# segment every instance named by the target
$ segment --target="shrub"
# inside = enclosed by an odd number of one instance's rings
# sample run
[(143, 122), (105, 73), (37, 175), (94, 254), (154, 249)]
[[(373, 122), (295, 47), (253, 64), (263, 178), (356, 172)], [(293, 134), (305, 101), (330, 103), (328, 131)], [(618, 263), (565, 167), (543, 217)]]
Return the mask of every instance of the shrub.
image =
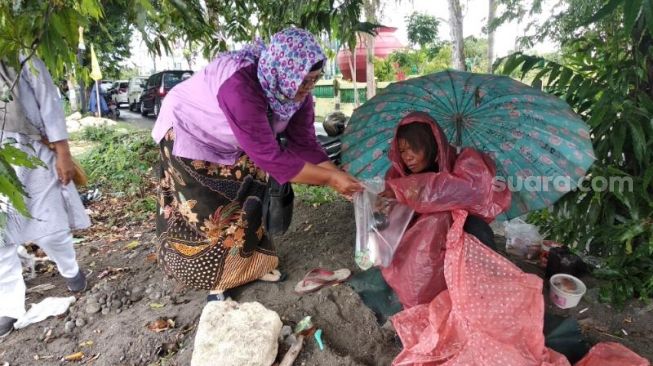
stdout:
[(128, 195), (144, 198), (151, 183), (152, 176), (149, 174), (158, 162), (159, 148), (153, 141), (148, 131), (141, 131), (119, 132), (106, 127), (89, 127), (84, 130), (81, 135), (84, 139), (99, 142), (80, 161), (88, 176), (90, 184), (102, 185), (104, 191), (123, 192)]

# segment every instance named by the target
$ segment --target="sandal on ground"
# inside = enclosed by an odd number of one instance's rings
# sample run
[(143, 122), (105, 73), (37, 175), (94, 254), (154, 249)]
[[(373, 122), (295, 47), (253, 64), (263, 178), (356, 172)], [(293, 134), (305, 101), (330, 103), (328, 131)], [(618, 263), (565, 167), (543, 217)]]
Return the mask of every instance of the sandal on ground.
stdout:
[(308, 272), (304, 277), (295, 287), (294, 291), (299, 294), (305, 294), (317, 291), (322, 288), (325, 287), (339, 284), (347, 280), (351, 275), (351, 271), (345, 268), (332, 271), (322, 268), (317, 268)]

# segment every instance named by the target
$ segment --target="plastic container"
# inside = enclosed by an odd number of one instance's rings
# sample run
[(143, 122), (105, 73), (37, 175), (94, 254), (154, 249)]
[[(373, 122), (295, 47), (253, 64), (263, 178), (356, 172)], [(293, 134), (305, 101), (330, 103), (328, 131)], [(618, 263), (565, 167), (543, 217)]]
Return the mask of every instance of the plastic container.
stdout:
[(572, 308), (578, 305), (580, 300), (587, 290), (586, 286), (580, 279), (568, 274), (555, 274), (550, 279), (550, 290), (549, 292), (551, 301), (557, 306), (562, 309)]

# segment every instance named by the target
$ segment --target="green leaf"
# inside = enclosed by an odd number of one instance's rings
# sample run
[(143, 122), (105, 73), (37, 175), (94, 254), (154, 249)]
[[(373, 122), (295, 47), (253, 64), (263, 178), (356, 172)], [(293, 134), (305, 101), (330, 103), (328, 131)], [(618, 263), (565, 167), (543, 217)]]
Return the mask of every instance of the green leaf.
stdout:
[[(615, 9), (625, 1), (623, 0), (611, 0), (607, 3), (585, 22), (584, 21), (583, 26), (586, 26), (596, 22), (596, 21), (600, 20), (605, 17), (614, 13)], [(631, 0), (625, 0), (626, 3)]]
[(611, 141), (614, 146), (612, 150), (611, 149), (612, 155), (611, 157), (614, 162), (619, 163), (622, 159), (623, 147), (625, 142), (626, 134), (626, 125), (623, 123), (619, 123), (613, 127), (614, 131), (614, 135), (612, 137)]
[(559, 65), (555, 65), (552, 69), (548, 79), (547, 82), (547, 86), (549, 86), (553, 85), (560, 74), (561, 70), (561, 66)]
[(522, 54), (518, 53), (509, 56), (504, 65), (502, 72), (502, 74), (507, 75), (511, 74), (524, 60)]
[[(9, 143), (5, 143), (0, 149), (0, 158), (4, 159), (8, 163), (14, 166), (21, 166), (29, 168), (44, 167), (47, 165), (35, 156), (32, 156)], [(30, 147), (33, 151), (33, 148), (30, 144)]]
[(545, 67), (537, 73), (533, 80), (534, 82), (538, 80), (541, 80), (542, 77), (548, 73), (549, 73), (552, 71), (548, 68)]
[(574, 75), (569, 84), (566, 95), (565, 94), (565, 99), (569, 101), (571, 97), (577, 94), (577, 90), (579, 87), (583, 79), (582, 76), (578, 75)]
[(521, 69), (522, 73), (521, 78), (525, 78), (524, 77), (533, 67), (535, 65), (540, 61), (541, 61), (541, 58), (529, 56), (530, 57), (526, 57), (524, 62), (522, 65)]
[(0, 159), (0, 194), (6, 196), (14, 209), (22, 215), (29, 216), (29, 213), (25, 204), (24, 198), (27, 194), (22, 184), (18, 179), (12, 166), (7, 163), (4, 159)]
[(643, 179), (643, 190), (647, 190), (653, 180), (653, 165), (649, 165), (645, 172)]
[(140, 244), (140, 242), (136, 240), (134, 240), (125, 245), (126, 250), (127, 249), (132, 250), (138, 248)]
[(642, 0), (628, 0), (624, 2), (624, 29), (626, 32), (630, 32), (637, 19), (640, 12), (641, 7), (642, 3)]
[(653, 34), (653, 0), (645, 0), (643, 7), (643, 9), (646, 19), (646, 25), (650, 34)]
[(631, 132), (632, 141), (633, 147), (637, 161), (641, 165), (647, 164), (649, 161), (645, 161), (646, 147), (646, 137), (643, 130), (642, 126), (635, 120), (629, 118), (628, 122)]
[(560, 79), (559, 79), (557, 83), (558, 87), (562, 88), (566, 87), (568, 82), (573, 75), (573, 71), (568, 68), (564, 68), (561, 73)]
[(81, 0), (81, 10), (82, 14), (84, 14), (96, 19), (100, 18), (102, 14), (102, 6), (98, 0)]

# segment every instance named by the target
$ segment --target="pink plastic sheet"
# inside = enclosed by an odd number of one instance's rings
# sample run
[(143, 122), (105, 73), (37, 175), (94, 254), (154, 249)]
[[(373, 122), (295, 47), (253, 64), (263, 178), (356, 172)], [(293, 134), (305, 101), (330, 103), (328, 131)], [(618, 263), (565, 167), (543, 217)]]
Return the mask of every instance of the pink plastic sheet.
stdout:
[[(479, 366), (483, 365), (522, 366), (571, 366), (563, 355), (545, 347), (543, 331), (544, 303), (542, 292), (543, 281), (537, 276), (525, 273), (508, 260), (496, 253), (462, 230), (467, 213), (461, 209), (453, 212), (454, 222), (447, 236), (447, 252), (444, 265), (444, 274), (448, 287), (429, 303), (415, 306), (397, 314), (391, 320), (405, 348), (393, 362), (393, 366)], [(596, 344), (576, 366), (649, 366), (650, 362), (618, 343), (607, 342)]]
[[(394, 140), (390, 151), (391, 167), (386, 176), (386, 186), (393, 191), (399, 201), (415, 209), (416, 217), (404, 235), (389, 267), (382, 269), (383, 276), (397, 294), (405, 309), (392, 318), (393, 324), (405, 348), (393, 362), (393, 366), (479, 366), (483, 365), (522, 366), (571, 366), (563, 355), (545, 347), (543, 334), (544, 300), (542, 294), (543, 282), (538, 276), (525, 273), (509, 261), (482, 244), (474, 237), (462, 231), (468, 213), (491, 220), (510, 206), (510, 191), (495, 191), (491, 184), (496, 172), (494, 164), (488, 156), (471, 149), (464, 149), (459, 156), (447, 142), (439, 126), (427, 115), (415, 112), (404, 118), (400, 124), (415, 123), (430, 123), (438, 148), (438, 173), (406, 174)], [(621, 365), (646, 366), (648, 362), (622, 346), (612, 343), (597, 344), (576, 366), (614, 366)]]
[(565, 357), (545, 347), (543, 331), (544, 303), (542, 293), (542, 280), (537, 276), (524, 273), (512, 263), (482, 244), (476, 238), (462, 231), (467, 213), (457, 209), (453, 214), (454, 222), (447, 236), (444, 274), (448, 288), (429, 303), (416, 306), (403, 311), (392, 318), (393, 324), (405, 347), (392, 365), (439, 365), (456, 366), (491, 365), (518, 366), (541, 365), (569, 366)]
[(575, 364), (575, 366), (649, 366), (650, 362), (619, 343), (611, 342), (601, 342), (603, 343), (596, 344), (582, 360)]

